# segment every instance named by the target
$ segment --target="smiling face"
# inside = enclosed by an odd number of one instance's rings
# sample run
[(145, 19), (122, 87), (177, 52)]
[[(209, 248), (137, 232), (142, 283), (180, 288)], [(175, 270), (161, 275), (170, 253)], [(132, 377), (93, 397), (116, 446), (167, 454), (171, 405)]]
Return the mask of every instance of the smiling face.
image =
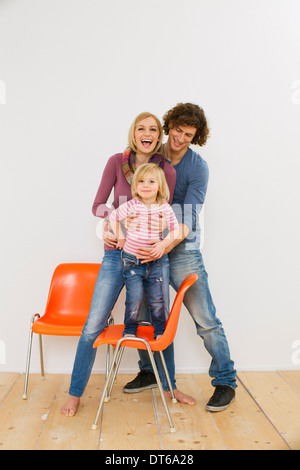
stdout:
[(197, 129), (195, 127), (179, 125), (178, 126), (170, 127), (169, 130), (169, 144), (173, 152), (183, 154), (186, 152), (189, 145), (192, 141), (196, 133)]
[(164, 171), (157, 164), (153, 163), (145, 163), (138, 167), (138, 168), (134, 173), (132, 182), (131, 186), (132, 196), (137, 197), (142, 200), (146, 204), (152, 204), (156, 203), (161, 204), (164, 202), (169, 200), (170, 194)]
[(159, 183), (157, 177), (153, 174), (155, 173), (147, 173), (142, 177), (138, 179), (137, 184), (136, 190), (142, 201), (152, 204), (156, 202), (158, 190), (159, 190)]
[(155, 119), (151, 116), (150, 116), (138, 122), (135, 128), (134, 134), (134, 138), (137, 150), (136, 153), (144, 155), (152, 155), (154, 152), (160, 139), (160, 131), (157, 123)]

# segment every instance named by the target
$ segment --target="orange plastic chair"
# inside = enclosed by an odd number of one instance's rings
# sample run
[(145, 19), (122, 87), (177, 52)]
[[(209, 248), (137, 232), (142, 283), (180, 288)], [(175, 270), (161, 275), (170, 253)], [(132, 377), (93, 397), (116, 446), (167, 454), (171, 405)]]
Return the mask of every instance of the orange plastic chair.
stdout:
[(157, 382), (169, 422), (171, 433), (175, 431), (164, 394), (153, 354), (154, 351), (159, 351), (165, 373), (172, 396), (172, 401), (176, 402), (162, 351), (166, 349), (173, 341), (176, 333), (179, 317), (184, 296), (187, 290), (198, 278), (197, 274), (189, 274), (182, 283), (178, 291), (169, 316), (166, 325), (164, 333), (159, 339), (154, 339), (154, 330), (153, 326), (149, 326), (139, 325), (137, 331), (137, 336), (129, 339), (123, 336), (124, 325), (116, 325), (108, 326), (98, 337), (94, 343), (94, 348), (104, 344), (109, 344), (115, 347), (115, 351), (108, 375), (105, 384), (96, 416), (92, 429), (97, 429), (97, 424), (104, 402), (109, 401), (113, 385), (116, 377), (123, 353), (125, 347), (147, 350)]
[(42, 335), (69, 336), (80, 336), (89, 313), (94, 287), (99, 271), (101, 264), (87, 263), (69, 263), (58, 265), (53, 274), (50, 287), (45, 311), (42, 317), (38, 314), (33, 315), (30, 325), (30, 330), (27, 357), (25, 381), (23, 399), (27, 399), (27, 391), (31, 353), (33, 333), (39, 334), (40, 351), (41, 371), (42, 380), (44, 377), (44, 367), (42, 343)]

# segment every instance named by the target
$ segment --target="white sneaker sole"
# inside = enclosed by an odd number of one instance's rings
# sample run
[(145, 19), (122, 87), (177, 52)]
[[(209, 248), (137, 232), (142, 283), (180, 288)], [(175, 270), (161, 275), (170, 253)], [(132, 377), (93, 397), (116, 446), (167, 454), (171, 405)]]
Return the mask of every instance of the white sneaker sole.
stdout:
[(206, 410), (209, 411), (214, 412), (218, 412), (226, 410), (230, 405), (231, 404), (234, 402), (236, 397), (233, 397), (231, 401), (227, 404), (226, 405), (217, 407), (206, 405)]
[(132, 389), (126, 389), (125, 387), (121, 390), (125, 393), (130, 394), (138, 393), (149, 389), (153, 389), (158, 387), (158, 385), (156, 384), (152, 384), (150, 385), (138, 388)]

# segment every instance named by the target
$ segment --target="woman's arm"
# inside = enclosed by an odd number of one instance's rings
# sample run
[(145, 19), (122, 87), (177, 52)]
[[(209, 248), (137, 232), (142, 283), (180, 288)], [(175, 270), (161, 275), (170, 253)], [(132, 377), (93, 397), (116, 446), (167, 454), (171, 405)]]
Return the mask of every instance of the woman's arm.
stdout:
[(113, 188), (116, 182), (117, 172), (116, 164), (116, 160), (115, 156), (110, 157), (105, 167), (97, 193), (93, 204), (92, 211), (95, 216), (99, 217), (104, 218), (108, 220), (111, 213), (112, 209), (107, 206), (107, 202)]

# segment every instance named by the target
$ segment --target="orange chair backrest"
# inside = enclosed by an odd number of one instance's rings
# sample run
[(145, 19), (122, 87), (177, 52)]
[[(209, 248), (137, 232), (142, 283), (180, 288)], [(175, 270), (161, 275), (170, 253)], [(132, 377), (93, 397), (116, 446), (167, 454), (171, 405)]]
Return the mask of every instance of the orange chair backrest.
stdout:
[(185, 293), (188, 289), (198, 278), (198, 274), (189, 274), (182, 283), (178, 291), (174, 301), (171, 311), (167, 320), (166, 325), (165, 331), (161, 338), (157, 341), (162, 341), (162, 344), (165, 348), (170, 345), (173, 341), (175, 337), (177, 329), (179, 317), (182, 305), (183, 300)]
[(50, 317), (58, 323), (61, 322), (65, 324), (71, 323), (74, 324), (80, 324), (84, 323), (88, 315), (89, 311), (95, 284), (99, 271), (101, 265), (93, 263), (67, 263), (58, 265), (55, 270), (52, 278), (45, 311), (44, 318)]

